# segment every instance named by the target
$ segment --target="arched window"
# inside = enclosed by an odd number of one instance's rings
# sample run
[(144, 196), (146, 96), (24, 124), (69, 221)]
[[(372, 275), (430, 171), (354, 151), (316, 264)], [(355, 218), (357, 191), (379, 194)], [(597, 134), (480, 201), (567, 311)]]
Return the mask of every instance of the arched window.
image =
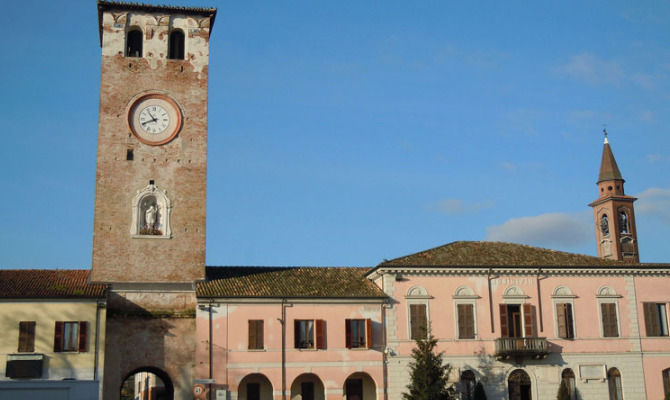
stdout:
[(565, 383), (567, 388), (568, 388), (569, 394), (571, 400), (575, 400), (576, 398), (576, 394), (575, 377), (574, 372), (569, 368), (567, 368), (563, 370), (562, 375), (562, 379)]
[(621, 375), (617, 368), (611, 368), (608, 372), (607, 377), (608, 381), (609, 391), (610, 400), (623, 400), (622, 386)]
[(619, 211), (619, 229), (620, 233), (625, 234), (629, 233), (628, 222), (628, 217), (625, 211), (621, 210), (623, 211)]
[(520, 400), (531, 399), (531, 382), (530, 378), (526, 372), (522, 369), (518, 369), (513, 371), (508, 378), (508, 395), (509, 400)]
[(184, 50), (185, 46), (185, 37), (183, 31), (175, 29), (170, 32), (168, 47), (168, 59), (176, 59), (183, 60), (185, 54)]
[(133, 29), (127, 33), (126, 44), (126, 57), (142, 57), (142, 51), (143, 35), (141, 30), (137, 29)]
[(603, 214), (601, 217), (600, 224), (600, 228), (603, 235), (609, 235), (609, 225), (608, 218), (607, 214)]
[(460, 381), (461, 385), (462, 400), (472, 400), (474, 393), (474, 388), (476, 383), (476, 379), (472, 370), (466, 370), (461, 373)]

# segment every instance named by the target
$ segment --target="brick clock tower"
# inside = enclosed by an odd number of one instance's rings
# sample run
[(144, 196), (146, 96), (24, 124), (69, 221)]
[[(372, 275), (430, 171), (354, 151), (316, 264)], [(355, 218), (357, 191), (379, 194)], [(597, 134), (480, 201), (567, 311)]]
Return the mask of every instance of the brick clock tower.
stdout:
[(111, 284), (108, 306), (104, 393), (104, 399), (118, 399), (122, 382), (134, 373), (144, 371), (156, 373), (164, 382), (170, 398), (191, 398), (195, 343), (195, 305), (194, 282), (205, 278), (206, 171), (209, 40), (217, 9), (145, 5), (99, 0), (97, 4), (102, 55), (94, 227), (91, 281)]
[(638, 199), (626, 195), (624, 191), (624, 181), (610, 147), (606, 131), (604, 131), (605, 137), (598, 182), (599, 198), (590, 204), (594, 211), (595, 230), (598, 248), (598, 254), (601, 258), (634, 262), (639, 262), (639, 256), (633, 202)]

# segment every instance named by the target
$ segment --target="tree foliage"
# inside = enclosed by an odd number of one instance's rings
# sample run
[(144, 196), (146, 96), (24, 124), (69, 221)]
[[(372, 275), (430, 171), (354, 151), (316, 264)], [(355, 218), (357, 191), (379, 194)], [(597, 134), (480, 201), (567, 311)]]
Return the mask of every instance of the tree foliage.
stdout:
[(481, 381), (477, 381), (477, 382), (474, 388), (473, 399), (474, 400), (487, 400), (486, 394), (482, 384)]
[(557, 394), (557, 400), (570, 400), (570, 395), (568, 387), (565, 380), (561, 380)]
[(451, 400), (453, 397), (453, 388), (447, 384), (448, 375), (451, 369), (448, 364), (443, 363), (443, 352), (435, 353), (435, 347), (437, 344), (437, 340), (429, 331), (426, 339), (416, 339), (416, 346), (412, 351), (412, 356), (413, 360), (410, 363), (410, 383), (407, 387), (408, 392), (403, 394), (403, 400)]

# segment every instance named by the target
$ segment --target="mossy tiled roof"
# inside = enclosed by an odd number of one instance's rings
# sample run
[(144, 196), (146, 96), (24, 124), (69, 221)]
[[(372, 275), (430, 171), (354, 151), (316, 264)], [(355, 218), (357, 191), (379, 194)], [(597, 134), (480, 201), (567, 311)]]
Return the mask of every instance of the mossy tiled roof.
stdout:
[(29, 298), (105, 298), (106, 284), (88, 284), (89, 270), (60, 270), (28, 269), (26, 270), (0, 270), (0, 298), (24, 299)]
[(459, 241), (380, 263), (377, 267), (392, 266), (429, 266), (433, 267), (442, 266), (475, 266), (494, 267), (498, 266), (521, 267), (563, 266), (568, 267), (619, 267), (632, 265), (629, 263), (602, 259), (597, 257), (546, 249), (519, 244), (500, 242), (468, 241)]
[(384, 293), (364, 276), (368, 268), (344, 267), (206, 267), (206, 281), (198, 283), (196, 291), (198, 297), (242, 297), (249, 298), (258, 297), (267, 298), (271, 297), (280, 298), (385, 298)]

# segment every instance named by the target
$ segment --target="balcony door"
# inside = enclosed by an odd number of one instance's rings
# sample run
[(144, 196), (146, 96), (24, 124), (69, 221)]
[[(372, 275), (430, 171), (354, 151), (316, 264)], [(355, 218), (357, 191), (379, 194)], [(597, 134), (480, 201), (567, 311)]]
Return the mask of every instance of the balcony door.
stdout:
[(501, 337), (515, 338), (530, 337), (535, 337), (534, 322), (534, 307), (529, 304), (500, 304), (500, 309)]

